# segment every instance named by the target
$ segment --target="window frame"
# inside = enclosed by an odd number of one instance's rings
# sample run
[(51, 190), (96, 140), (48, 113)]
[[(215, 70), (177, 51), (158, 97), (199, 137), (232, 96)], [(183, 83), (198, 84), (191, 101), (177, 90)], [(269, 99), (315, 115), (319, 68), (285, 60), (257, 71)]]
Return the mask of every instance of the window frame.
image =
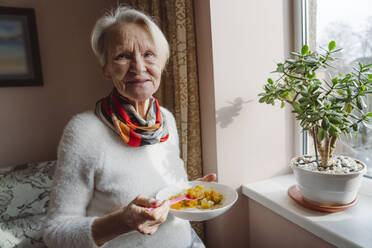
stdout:
[[(308, 44), (309, 40), (309, 25), (308, 4), (308, 0), (299, 0), (293, 2), (294, 18), (294, 48), (296, 51), (300, 51), (303, 45)], [(299, 121), (295, 121), (295, 154), (307, 155), (309, 151), (308, 146), (308, 136), (307, 131), (303, 131), (299, 124)]]

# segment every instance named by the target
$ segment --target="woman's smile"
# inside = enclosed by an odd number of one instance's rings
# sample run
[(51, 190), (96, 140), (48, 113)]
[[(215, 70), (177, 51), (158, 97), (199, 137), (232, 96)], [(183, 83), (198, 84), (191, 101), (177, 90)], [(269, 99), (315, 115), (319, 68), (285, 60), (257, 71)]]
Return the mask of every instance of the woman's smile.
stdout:
[(137, 86), (142, 86), (146, 84), (147, 83), (151, 83), (150, 79), (136, 79), (132, 80), (128, 80), (124, 83), (126, 83)]

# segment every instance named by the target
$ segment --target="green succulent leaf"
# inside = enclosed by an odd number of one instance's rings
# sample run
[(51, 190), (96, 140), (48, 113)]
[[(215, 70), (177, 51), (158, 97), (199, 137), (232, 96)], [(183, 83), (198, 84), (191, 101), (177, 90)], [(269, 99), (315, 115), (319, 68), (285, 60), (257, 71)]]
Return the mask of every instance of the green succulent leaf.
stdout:
[(285, 102), (283, 100), (281, 103), (281, 108), (284, 108), (285, 104)]
[(357, 107), (361, 110), (362, 110), (364, 106), (362, 105), (364, 105), (362, 101), (362, 99), (359, 95), (356, 100), (357, 100), (356, 104), (357, 102)]
[(337, 137), (340, 132), (341, 132), (339, 128), (334, 125), (331, 124), (329, 129), (329, 133), (331, 136), (335, 136)]
[(339, 117), (329, 116), (328, 118), (330, 122), (330, 123), (335, 124), (342, 124), (342, 119), (338, 118)]
[(267, 82), (272, 85), (274, 84), (274, 81), (270, 78), (269, 79), (268, 77)]
[(351, 104), (349, 102), (347, 105), (346, 103), (345, 110), (346, 112), (350, 114), (352, 112), (353, 108)]
[(324, 117), (322, 121), (321, 125), (324, 130), (328, 130), (330, 124), (329, 123), (328, 119), (325, 117)]
[(280, 96), (284, 99), (288, 99), (289, 95), (289, 92), (288, 91), (284, 91)]
[(267, 92), (271, 91), (272, 87), (272, 86), (268, 84), (267, 83), (264, 87), (266, 91)]
[(266, 101), (267, 97), (265, 96), (264, 96), (259, 99), (259, 103), (264, 103)]
[(326, 134), (325, 130), (321, 128), (320, 127), (318, 133), (317, 137), (319, 142), (320, 142), (325, 138), (325, 134)]
[(335, 41), (331, 41), (328, 45), (328, 50), (330, 51), (334, 50), (334, 49), (336, 46), (336, 42)]
[(309, 49), (308, 45), (304, 45), (301, 50), (301, 54), (304, 55), (310, 54), (309, 53)]
[(291, 54), (298, 57), (299, 56), (300, 56), (302, 55), (297, 52), (291, 52)]
[(275, 71), (282, 73), (284, 72), (284, 65), (282, 63), (278, 63), (280, 64), (277, 64), (277, 70)]
[(351, 97), (352, 93), (350, 88), (347, 88), (346, 90), (348, 97)]
[(312, 72), (311, 75), (309, 71), (307, 74), (307, 77), (310, 79), (314, 79), (316, 75), (315, 72)]
[(295, 110), (297, 113), (301, 113), (302, 111), (301, 107), (299, 106), (301, 105), (296, 102), (293, 102), (293, 106)]
[(352, 126), (353, 129), (356, 133), (358, 130), (358, 124), (356, 123), (355, 122)]
[(333, 86), (339, 83), (339, 78), (336, 77), (331, 80), (333, 85)]

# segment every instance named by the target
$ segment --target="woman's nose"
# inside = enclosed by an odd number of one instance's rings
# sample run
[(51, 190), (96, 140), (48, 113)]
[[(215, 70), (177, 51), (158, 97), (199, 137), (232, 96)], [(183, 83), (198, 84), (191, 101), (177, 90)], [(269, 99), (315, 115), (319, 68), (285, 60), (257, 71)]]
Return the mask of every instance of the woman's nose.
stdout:
[(135, 73), (142, 72), (146, 70), (145, 65), (145, 63), (143, 57), (139, 55), (135, 55), (131, 63), (130, 71)]

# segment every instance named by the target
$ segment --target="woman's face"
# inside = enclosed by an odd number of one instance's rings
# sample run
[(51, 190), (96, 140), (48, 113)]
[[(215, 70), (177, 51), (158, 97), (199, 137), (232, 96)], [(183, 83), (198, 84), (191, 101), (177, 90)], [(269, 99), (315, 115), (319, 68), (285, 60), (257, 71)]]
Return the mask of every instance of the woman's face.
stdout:
[(163, 64), (158, 55), (154, 43), (150, 34), (145, 27), (137, 24), (125, 24), (115, 26), (108, 32), (105, 44), (107, 55), (106, 65), (104, 67), (104, 76), (112, 81), (119, 93), (131, 101), (136, 102), (143, 102), (152, 96), (157, 90), (160, 84), (161, 75)]

